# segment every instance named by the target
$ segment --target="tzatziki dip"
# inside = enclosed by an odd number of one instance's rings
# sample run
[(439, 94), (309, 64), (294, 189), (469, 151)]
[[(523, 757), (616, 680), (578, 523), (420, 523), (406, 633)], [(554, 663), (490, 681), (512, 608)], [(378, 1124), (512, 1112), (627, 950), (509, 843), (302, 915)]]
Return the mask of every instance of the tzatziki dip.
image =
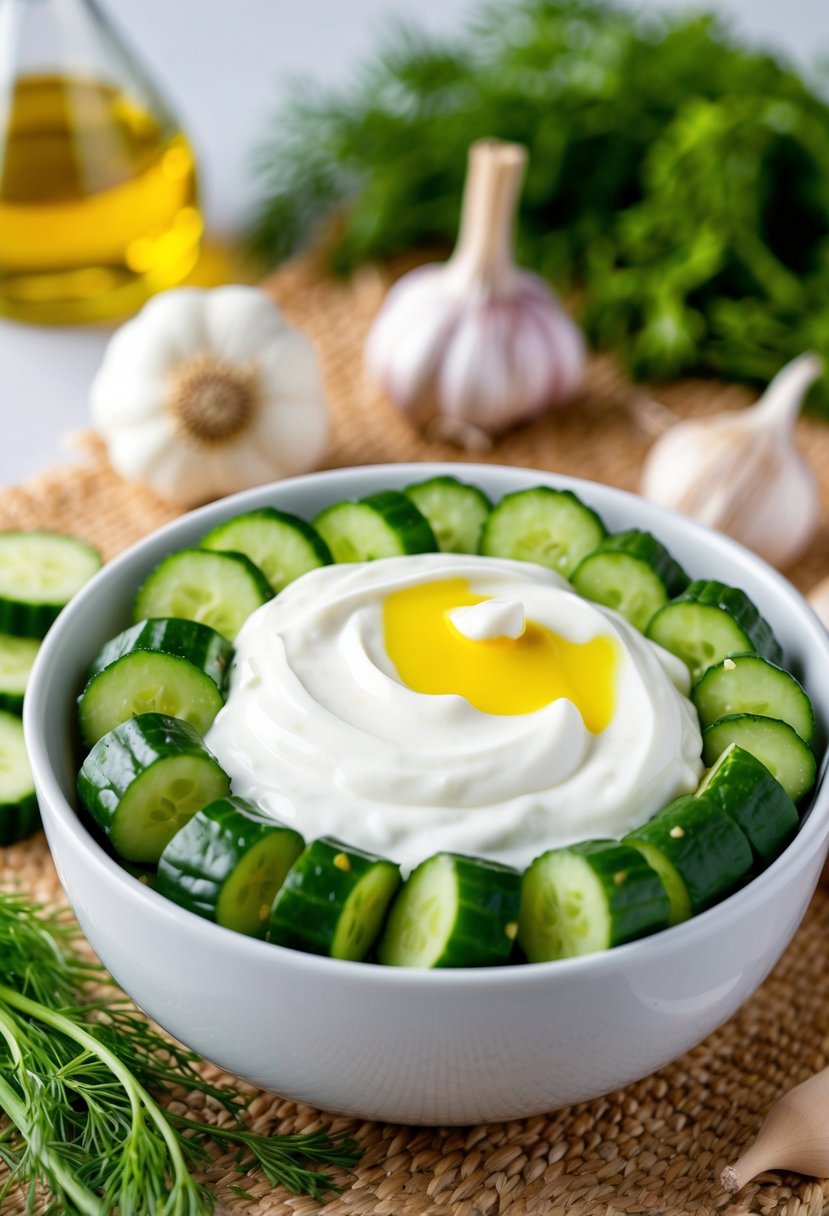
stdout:
[(540, 852), (589, 838), (621, 836), (644, 823), (675, 797), (696, 790), (702, 769), (699, 718), (687, 697), (689, 677), (686, 665), (641, 635), (617, 613), (579, 597), (562, 577), (534, 563), (444, 552), (328, 566), (308, 572), (251, 615), (239, 633), (228, 699), (205, 740), (232, 780), (233, 790), (310, 838), (326, 835), (393, 857), (407, 870), (437, 851), (463, 852), (525, 868)]

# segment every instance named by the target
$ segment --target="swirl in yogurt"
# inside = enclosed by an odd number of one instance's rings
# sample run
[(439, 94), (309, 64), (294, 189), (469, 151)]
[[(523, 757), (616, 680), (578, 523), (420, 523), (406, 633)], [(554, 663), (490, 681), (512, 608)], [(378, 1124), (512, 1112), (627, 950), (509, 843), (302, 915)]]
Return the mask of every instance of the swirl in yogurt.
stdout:
[(689, 676), (683, 664), (643, 637), (616, 613), (578, 597), (563, 578), (535, 564), (485, 557), (435, 553), (319, 568), (303, 576), (251, 616), (239, 633), (228, 699), (207, 736), (207, 743), (231, 777), (234, 790), (311, 838), (325, 834), (392, 857), (408, 869), (438, 850), (460, 851), (523, 867), (544, 850), (587, 838), (618, 837), (645, 822), (672, 798), (696, 789), (701, 771), (698, 717), (686, 696)]

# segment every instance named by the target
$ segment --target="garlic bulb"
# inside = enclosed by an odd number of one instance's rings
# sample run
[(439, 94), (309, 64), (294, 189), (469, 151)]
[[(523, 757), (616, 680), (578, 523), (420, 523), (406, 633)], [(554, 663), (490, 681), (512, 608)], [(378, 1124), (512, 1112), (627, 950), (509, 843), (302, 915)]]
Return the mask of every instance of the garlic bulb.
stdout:
[(448, 263), (423, 266), (402, 277), (391, 289), (369, 335), (365, 353), (367, 371), (382, 384), (394, 402), (421, 426), (440, 418), (444, 435), (451, 430), (465, 446), (481, 446), (480, 441), (565, 400), (580, 383), (584, 362), (584, 345), (579, 331), (539, 276), (516, 268), (512, 255), (512, 226), (527, 154), (522, 146), (487, 139), (471, 145), (458, 244)]
[(826, 629), (829, 630), (829, 577), (821, 580), (809, 593), (807, 598), (813, 610)]
[(246, 286), (228, 286), (210, 290), (183, 288), (160, 293), (112, 337), (91, 388), (92, 416), (107, 444), (110, 461), (123, 477), (147, 485), (162, 497), (182, 506), (193, 506), (223, 495), (314, 468), (322, 458), (327, 436), (327, 412), (315, 349), (301, 333), (287, 326), (274, 302), (262, 290)]
[(685, 421), (670, 428), (652, 446), (643, 469), (641, 491), (647, 499), (682, 512), (741, 541), (776, 566), (787, 566), (804, 552), (816, 531), (820, 514), (819, 492), (814, 474), (795, 446), (793, 430), (805, 391), (822, 372), (822, 359), (808, 352), (788, 363), (770, 383), (762, 398), (751, 408), (698, 420)]

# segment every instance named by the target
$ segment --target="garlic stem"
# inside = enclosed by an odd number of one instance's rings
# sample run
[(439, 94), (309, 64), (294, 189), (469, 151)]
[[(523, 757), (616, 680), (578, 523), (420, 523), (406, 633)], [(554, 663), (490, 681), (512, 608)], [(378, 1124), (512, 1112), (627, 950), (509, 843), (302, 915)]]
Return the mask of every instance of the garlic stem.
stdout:
[(801, 410), (803, 400), (808, 389), (821, 375), (823, 370), (823, 360), (815, 352), (805, 352), (785, 365), (770, 382), (762, 397), (747, 414), (762, 423), (777, 424), (782, 429), (788, 430), (792, 427)]
[(521, 145), (486, 138), (471, 145), (468, 156), (468, 168), (462, 204), (460, 231), (455, 250), (448, 265), (458, 271), (469, 281), (479, 282), (486, 294), (501, 298), (508, 293), (516, 277), (512, 253), (514, 221), (521, 184), (527, 160), (526, 149)]

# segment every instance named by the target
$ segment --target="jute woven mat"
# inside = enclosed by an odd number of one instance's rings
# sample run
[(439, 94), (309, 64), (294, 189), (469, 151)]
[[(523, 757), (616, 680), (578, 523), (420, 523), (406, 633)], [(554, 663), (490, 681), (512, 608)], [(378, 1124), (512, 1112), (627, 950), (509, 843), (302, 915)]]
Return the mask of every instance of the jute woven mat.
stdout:
[[(768, 1107), (786, 1089), (829, 1063), (829, 891), (820, 889), (792, 945), (766, 983), (736, 1016), (686, 1056), (637, 1084), (587, 1104), (521, 1122), (460, 1129), (414, 1128), (334, 1120), (357, 1136), (366, 1153), (353, 1174), (337, 1178), (347, 1189), (320, 1208), (310, 1200), (275, 1191), (256, 1175), (239, 1179), (229, 1157), (217, 1160), (208, 1177), (222, 1212), (248, 1216), (284, 1216), (321, 1211), (328, 1216), (609, 1216), (638, 1213), (647, 1216), (749, 1216), (813, 1216), (829, 1210), (829, 1184), (776, 1173), (748, 1186), (736, 1200), (722, 1193), (718, 1173), (753, 1138)], [(409, 459), (466, 459), (454, 449), (418, 438), (362, 378), (360, 355), (366, 330), (387, 286), (380, 272), (365, 272), (349, 284), (330, 283), (309, 259), (284, 268), (270, 283), (287, 316), (315, 341), (324, 364), (334, 427), (327, 463), (332, 466)], [(502, 441), (482, 459), (561, 471), (636, 489), (641, 462), (654, 432), (670, 418), (640, 390), (629, 387), (609, 359), (592, 362), (585, 392), (567, 413), (539, 420)], [(25, 485), (0, 492), (0, 527), (42, 527), (75, 532), (99, 546), (107, 559), (176, 513), (151, 495), (120, 480), (107, 465), (100, 443), (85, 435), (80, 463), (46, 472)], [(802, 420), (799, 435), (821, 479), (825, 515), (821, 531), (806, 557), (788, 574), (805, 591), (829, 570), (829, 425)], [(0, 882), (50, 902), (64, 902), (43, 836), (0, 852)], [(744, 405), (751, 396), (740, 388), (686, 381), (659, 393), (660, 402), (679, 417), (709, 413)], [(251, 1093), (250, 1116), (259, 1131), (308, 1130), (320, 1124), (320, 1112), (267, 1094)], [(23, 1216), (25, 1195), (7, 1196), (2, 1216)], [(251, 1198), (241, 1198), (228, 1188), (241, 1181)]]

